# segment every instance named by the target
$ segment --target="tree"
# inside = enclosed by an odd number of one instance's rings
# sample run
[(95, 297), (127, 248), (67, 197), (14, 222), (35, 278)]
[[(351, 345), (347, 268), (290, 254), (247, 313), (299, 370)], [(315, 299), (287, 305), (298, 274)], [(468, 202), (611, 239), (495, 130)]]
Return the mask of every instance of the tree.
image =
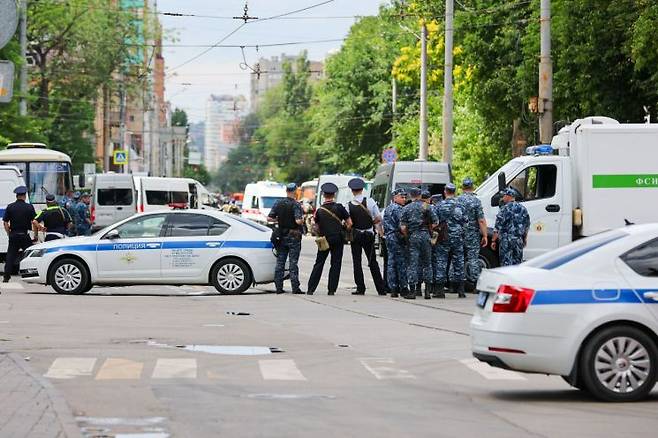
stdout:
[(176, 107), (171, 117), (171, 122), (172, 126), (187, 127), (188, 125), (188, 118), (187, 114), (184, 110), (177, 108)]

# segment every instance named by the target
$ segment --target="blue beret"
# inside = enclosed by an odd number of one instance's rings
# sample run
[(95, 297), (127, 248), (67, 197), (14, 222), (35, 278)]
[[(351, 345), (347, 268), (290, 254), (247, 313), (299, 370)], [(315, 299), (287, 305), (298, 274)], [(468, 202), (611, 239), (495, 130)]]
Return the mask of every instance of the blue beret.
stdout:
[(365, 185), (364, 181), (360, 178), (352, 178), (348, 183), (348, 187), (352, 190), (362, 190), (365, 186)]
[(336, 193), (338, 191), (338, 187), (334, 183), (328, 182), (321, 186), (321, 190), (323, 193), (332, 194)]
[(453, 183), (449, 183), (445, 185), (445, 190), (450, 192), (454, 192), (456, 191), (456, 187)]
[(286, 191), (289, 192), (294, 192), (297, 188), (297, 187), (296, 183), (290, 183), (286, 185)]
[(417, 197), (421, 195), (421, 189), (417, 187), (411, 187), (408, 192), (410, 196), (415, 197)]
[(26, 194), (27, 192), (27, 187), (25, 186), (19, 186), (14, 189), (14, 193), (18, 195)]
[(463, 179), (462, 183), (462, 187), (466, 188), (470, 188), (474, 186), (473, 180), (469, 177), (467, 177)]

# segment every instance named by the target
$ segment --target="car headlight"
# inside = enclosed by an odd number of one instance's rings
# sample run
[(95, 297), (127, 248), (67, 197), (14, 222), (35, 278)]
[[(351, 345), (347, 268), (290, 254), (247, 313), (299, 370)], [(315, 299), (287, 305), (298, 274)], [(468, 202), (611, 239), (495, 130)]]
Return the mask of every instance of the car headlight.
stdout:
[(34, 257), (41, 257), (45, 254), (46, 250), (44, 249), (36, 249), (32, 250), (27, 250), (26, 255), (25, 253), (25, 258)]

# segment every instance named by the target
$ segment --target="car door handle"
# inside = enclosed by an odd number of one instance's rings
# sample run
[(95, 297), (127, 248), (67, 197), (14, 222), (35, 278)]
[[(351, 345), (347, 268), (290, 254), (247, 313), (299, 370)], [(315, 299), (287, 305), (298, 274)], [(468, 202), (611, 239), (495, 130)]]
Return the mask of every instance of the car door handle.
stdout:
[(654, 301), (658, 301), (658, 291), (652, 291), (648, 292), (644, 292), (643, 297), (647, 299), (650, 299)]
[(559, 212), (560, 210), (560, 206), (556, 204), (549, 204), (545, 208), (547, 212)]
[(222, 245), (222, 243), (220, 242), (206, 242), (206, 246), (211, 247), (218, 247)]

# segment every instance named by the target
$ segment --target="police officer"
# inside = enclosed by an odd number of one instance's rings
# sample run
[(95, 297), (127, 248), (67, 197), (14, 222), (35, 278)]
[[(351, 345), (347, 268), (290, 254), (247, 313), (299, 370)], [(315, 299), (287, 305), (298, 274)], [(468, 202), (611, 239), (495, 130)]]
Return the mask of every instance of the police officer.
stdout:
[(466, 222), (464, 230), (464, 249), (466, 269), (466, 279), (469, 290), (473, 290), (479, 277), (481, 268), (479, 261), (479, 255), (480, 247), (486, 247), (488, 243), (488, 232), (486, 219), (485, 219), (481, 202), (473, 192), (474, 187), (473, 180), (467, 177), (462, 182), (462, 193), (457, 199), (464, 212)]
[(331, 264), (329, 272), (328, 285), (328, 295), (334, 295), (337, 289), (340, 275), (342, 260), (344, 243), (343, 232), (343, 224), (349, 229), (353, 225), (347, 211), (341, 204), (335, 202), (335, 196), (338, 191), (338, 187), (333, 183), (328, 182), (322, 185), (321, 189), (324, 199), (324, 203), (316, 210), (315, 217), (315, 231), (318, 236), (324, 236), (327, 240), (329, 244), (329, 250), (325, 251), (318, 250), (313, 268), (308, 283), (307, 294), (312, 295), (316, 290), (320, 280), (326, 259), (331, 253)]
[(76, 232), (78, 236), (87, 236), (91, 234), (91, 227), (92, 223), (89, 209), (90, 199), (90, 195), (87, 193), (85, 193), (80, 196), (80, 201), (75, 206), (75, 212), (74, 219), (76, 227)]
[(425, 293), (425, 298), (429, 300), (431, 292), (428, 285), (432, 282), (430, 230), (438, 224), (437, 218), (434, 212), (421, 198), (421, 190), (418, 188), (411, 188), (409, 192), (412, 202), (403, 208), (400, 222), (401, 232), (409, 239), (409, 263), (408, 278), (410, 286), (410, 292), (403, 298), (410, 299), (415, 299), (417, 292), (420, 291), (422, 282), (426, 282)]
[(80, 201), (80, 197), (81, 195), (79, 191), (77, 191), (72, 194), (72, 196), (63, 206), (67, 211), (73, 220), (73, 226), (69, 230), (69, 236), (73, 237), (77, 235), (77, 216), (76, 211), (77, 205)]
[(435, 277), (432, 288), (434, 298), (446, 298), (443, 289), (448, 279), (448, 264), (451, 264), (451, 291), (457, 293), (460, 298), (465, 298), (464, 287), (464, 228), (466, 221), (462, 207), (455, 198), (456, 186), (451, 183), (447, 183), (444, 190), (445, 198), (435, 209), (439, 220), (441, 232), (440, 240), (435, 247), (436, 255)]
[(67, 237), (67, 233), (72, 224), (72, 219), (68, 212), (57, 203), (54, 195), (48, 194), (46, 198), (47, 207), (38, 214), (33, 221), (33, 227), (34, 235), (37, 236), (40, 230), (46, 232), (45, 241), (50, 241)]
[(59, 203), (60, 207), (67, 209), (69, 208), (69, 204), (73, 201), (74, 192), (73, 191), (69, 189), (61, 199)]
[(520, 264), (523, 260), (523, 249), (526, 245), (530, 222), (529, 214), (524, 206), (515, 200), (522, 195), (515, 189), (509, 186), (503, 193), (503, 205), (500, 209), (496, 218), (491, 247), (495, 250), (500, 241), (499, 257), (501, 266), (506, 266)]
[(361, 178), (353, 178), (348, 182), (348, 186), (351, 190), (354, 198), (348, 205), (348, 212), (352, 222), (352, 235), (351, 250), (355, 283), (357, 288), (353, 295), (365, 295), (365, 285), (362, 267), (362, 252), (365, 254), (374, 284), (379, 295), (386, 295), (386, 289), (379, 266), (374, 246), (375, 238), (375, 227), (381, 235), (381, 226), (382, 218), (376, 202), (371, 198), (364, 196), (363, 191), (365, 184)]
[(396, 299), (399, 295), (406, 296), (409, 294), (407, 278), (407, 254), (406, 243), (400, 229), (400, 221), (403, 209), (405, 205), (407, 192), (403, 189), (397, 189), (392, 192), (392, 202), (385, 208), (383, 218), (383, 227), (385, 238), (385, 242), (388, 255), (386, 263), (387, 277), (388, 286), (391, 292), (391, 297)]
[(19, 261), (19, 251), (23, 251), (30, 246), (35, 240), (31, 239), (28, 233), (32, 225), (32, 221), (36, 215), (35, 209), (32, 205), (25, 202), (27, 190), (26, 186), (19, 186), (13, 191), (16, 195), (16, 201), (8, 205), (4, 213), (3, 218), (4, 228), (8, 236), (8, 247), (6, 257), (6, 261), (4, 269), (3, 282), (7, 283), (10, 279), (11, 275), (15, 272)]
[(286, 259), (289, 259), (289, 275), (293, 294), (304, 294), (300, 287), (298, 261), (300, 256), (301, 248), (303, 216), (301, 205), (296, 201), (295, 194), (298, 186), (294, 183), (286, 185), (286, 191), (287, 197), (276, 202), (272, 208), (268, 216), (268, 222), (278, 224), (278, 232), (280, 236), (280, 243), (277, 247), (277, 261), (275, 271), (275, 285), (277, 294), (284, 293), (283, 286)]

